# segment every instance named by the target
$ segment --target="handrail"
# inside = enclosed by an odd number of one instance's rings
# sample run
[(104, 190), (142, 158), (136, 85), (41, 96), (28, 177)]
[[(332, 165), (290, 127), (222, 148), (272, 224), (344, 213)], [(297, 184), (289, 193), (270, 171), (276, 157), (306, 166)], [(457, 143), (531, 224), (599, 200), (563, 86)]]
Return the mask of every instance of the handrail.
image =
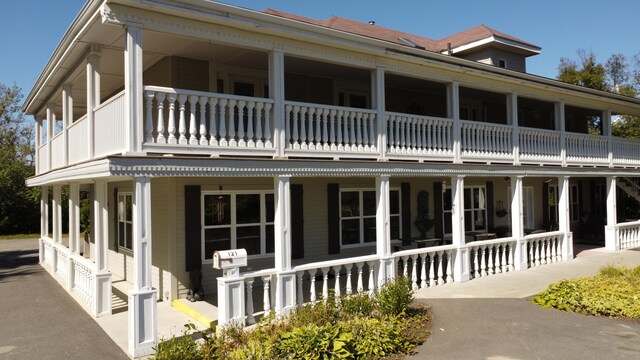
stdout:
[(215, 97), (243, 101), (254, 101), (258, 100), (262, 102), (270, 103), (274, 103), (274, 100), (270, 98), (255, 97), (226, 94), (214, 92), (209, 92), (174, 88), (154, 86), (145, 86), (144, 89), (146, 91), (150, 91), (168, 93), (172, 94), (181, 95), (204, 97)]
[(377, 261), (381, 258), (377, 255), (370, 255), (366, 256), (363, 256), (346, 258), (342, 259), (332, 260), (325, 261), (312, 263), (299, 265), (293, 268), (292, 271), (298, 272), (299, 271), (311, 270), (321, 268), (325, 268), (353, 263), (373, 261)]
[(420, 248), (403, 250), (392, 253), (392, 257), (410, 256), (415, 255), (432, 252), (445, 251), (454, 250), (458, 248), (454, 245), (441, 245), (439, 246), (435, 246)]
[(107, 106), (111, 103), (117, 100), (125, 94), (125, 90), (122, 90), (122, 91), (113, 96), (107, 100), (96, 107), (94, 108), (94, 112), (96, 112), (101, 109)]
[(330, 105), (313, 103), (298, 102), (292, 101), (285, 101), (285, 105), (299, 106), (320, 108), (332, 110), (343, 111), (352, 111), (372, 114), (376, 114), (377, 112), (376, 110), (350, 107)]

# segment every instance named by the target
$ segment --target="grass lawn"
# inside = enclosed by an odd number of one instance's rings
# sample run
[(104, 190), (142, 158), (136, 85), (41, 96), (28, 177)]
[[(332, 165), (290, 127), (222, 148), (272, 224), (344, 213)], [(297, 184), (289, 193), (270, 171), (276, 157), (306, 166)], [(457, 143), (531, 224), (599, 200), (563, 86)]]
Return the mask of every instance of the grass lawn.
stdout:
[(560, 281), (551, 285), (544, 291), (535, 296), (531, 301), (545, 307), (552, 307), (560, 310), (590, 315), (596, 315), (640, 319), (640, 267), (629, 269), (625, 267), (607, 266), (601, 269), (597, 276)]
[(6, 240), (25, 239), (36, 239), (40, 237), (40, 234), (14, 234), (10, 235), (0, 235), (0, 240)]

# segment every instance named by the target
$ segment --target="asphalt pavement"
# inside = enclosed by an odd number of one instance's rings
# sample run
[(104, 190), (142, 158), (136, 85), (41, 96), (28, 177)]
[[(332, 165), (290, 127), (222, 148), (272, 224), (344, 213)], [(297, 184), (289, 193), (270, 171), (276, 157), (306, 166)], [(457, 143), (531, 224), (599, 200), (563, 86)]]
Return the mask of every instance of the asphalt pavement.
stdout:
[(113, 342), (92, 318), (38, 263), (38, 240), (0, 240), (0, 359), (130, 359), (127, 355)]

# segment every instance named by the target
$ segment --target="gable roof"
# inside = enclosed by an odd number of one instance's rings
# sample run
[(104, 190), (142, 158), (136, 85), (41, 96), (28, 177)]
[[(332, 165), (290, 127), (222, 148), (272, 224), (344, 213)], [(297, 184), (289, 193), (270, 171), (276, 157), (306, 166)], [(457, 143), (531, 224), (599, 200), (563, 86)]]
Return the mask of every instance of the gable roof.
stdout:
[(540, 53), (541, 48), (536, 45), (529, 43), (510, 35), (482, 25), (451, 35), (442, 39), (437, 40), (392, 29), (337, 16), (333, 16), (326, 20), (319, 20), (268, 8), (264, 13), (328, 28), (386, 41), (406, 46), (415, 47), (434, 52), (447, 53), (450, 44), (454, 54), (476, 46), (463, 46), (480, 42), (479, 46), (494, 42), (505, 46), (509, 46), (519, 49), (523, 55), (528, 56)]

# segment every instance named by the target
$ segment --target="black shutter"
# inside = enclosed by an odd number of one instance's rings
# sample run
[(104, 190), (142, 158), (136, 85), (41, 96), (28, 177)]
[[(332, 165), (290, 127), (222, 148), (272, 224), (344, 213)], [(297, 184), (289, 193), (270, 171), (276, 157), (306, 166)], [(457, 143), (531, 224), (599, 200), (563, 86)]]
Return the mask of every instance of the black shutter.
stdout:
[(542, 193), (543, 199), (542, 198), (543, 214), (543, 223), (547, 231), (548, 230), (549, 230), (551, 225), (549, 219), (549, 185), (546, 181), (543, 184), (543, 189)]
[(340, 223), (339, 186), (337, 183), (331, 183), (327, 185), (327, 198), (328, 220), (328, 254), (340, 254)]
[(200, 186), (196, 185), (185, 186), (185, 257), (186, 271), (199, 270), (201, 269), (202, 258), (201, 249), (201, 200), (201, 193)]
[(580, 222), (584, 213), (584, 203), (583, 198), (584, 200), (583, 191), (583, 183), (582, 181), (578, 181), (578, 199), (573, 200), (578, 202), (578, 209), (579, 213), (574, 215), (573, 217), (578, 219)]
[(443, 203), (442, 199), (443, 193), (443, 189), (442, 182), (436, 181), (434, 184), (434, 193), (433, 197), (434, 201), (434, 209), (435, 231), (435, 237), (443, 238), (444, 234), (443, 229)]
[(300, 184), (290, 184), (291, 208), (291, 225), (292, 259), (297, 259), (304, 258), (304, 226), (303, 203), (303, 186)]
[(486, 198), (487, 204), (486, 204), (488, 224), (487, 230), (492, 231), (494, 227), (494, 187), (492, 181), (486, 181)]
[(401, 183), (401, 204), (402, 208), (401, 211), (402, 225), (401, 223), (402, 231), (402, 239), (406, 241), (410, 241), (412, 233), (411, 224), (412, 217), (411, 216), (411, 206), (410, 195), (411, 197), (410, 184), (408, 183)]

